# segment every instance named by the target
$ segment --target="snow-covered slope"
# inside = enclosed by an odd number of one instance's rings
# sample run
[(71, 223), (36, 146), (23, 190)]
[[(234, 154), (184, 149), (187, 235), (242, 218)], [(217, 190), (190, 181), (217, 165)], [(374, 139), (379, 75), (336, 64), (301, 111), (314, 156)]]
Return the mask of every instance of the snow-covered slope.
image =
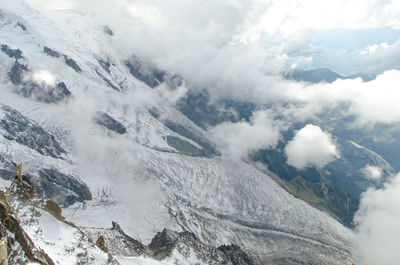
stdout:
[[(0, 4), (0, 45), (5, 48), (0, 51), (0, 164), (3, 179), (10, 179), (16, 164), (22, 162), (43, 197), (53, 199), (66, 207), (63, 215), (79, 226), (101, 228), (107, 228), (112, 221), (117, 221), (126, 233), (147, 244), (157, 231), (167, 228), (172, 230), (193, 232), (203, 243), (216, 247), (225, 244), (237, 244), (253, 257), (257, 264), (267, 263), (352, 264), (348, 257), (353, 233), (328, 215), (289, 195), (267, 175), (244, 162), (232, 163), (219, 157), (205, 131), (197, 126), (175, 108), (174, 103), (187, 91), (184, 82), (172, 82), (173, 75), (141, 68), (136, 72), (128, 67), (138, 63), (136, 57), (126, 58), (119, 54), (112, 35), (89, 15), (69, 10), (50, 11), (41, 13), (20, 0), (3, 0)], [(46, 231), (31, 233), (40, 246), (61, 259), (65, 253), (54, 252), (60, 238), (64, 236), (72, 240), (80, 240), (77, 235), (70, 231), (60, 234), (64, 226), (53, 226), (44, 212), (36, 222), (43, 222)], [(121, 264), (146, 264), (144, 260), (137, 258), (121, 258)], [(7, 126), (12, 116), (17, 120), (14, 127)], [(161, 84), (153, 88), (149, 86), (161, 80)], [(99, 121), (99, 112), (104, 119)], [(32, 130), (25, 129), (23, 123)]]

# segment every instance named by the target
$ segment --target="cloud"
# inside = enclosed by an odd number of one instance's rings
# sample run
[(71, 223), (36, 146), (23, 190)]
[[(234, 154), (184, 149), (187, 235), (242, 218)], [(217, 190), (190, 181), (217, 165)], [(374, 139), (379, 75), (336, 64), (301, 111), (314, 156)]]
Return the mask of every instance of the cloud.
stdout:
[(333, 161), (339, 157), (339, 152), (334, 144), (330, 135), (323, 131), (317, 126), (309, 124), (297, 132), (293, 139), (289, 141), (285, 148), (285, 153), (287, 157), (287, 163), (292, 166), (296, 167), (298, 169), (302, 169), (308, 167), (323, 167), (327, 164)]
[(366, 47), (361, 56), (359, 60), (361, 65), (365, 65), (364, 72), (371, 73), (379, 73), (386, 70), (394, 68), (400, 68), (400, 38), (394, 44), (390, 45), (383, 43), (379, 45), (374, 45)]
[(41, 70), (33, 73), (30, 77), (32, 80), (33, 81), (39, 85), (41, 85), (44, 87), (49, 86), (54, 87), (56, 84), (56, 79), (51, 72), (50, 72), (46, 70)]
[(362, 171), (367, 178), (373, 180), (381, 180), (382, 176), (383, 176), (383, 172), (382, 168), (376, 166), (370, 165), (366, 165), (362, 170)]
[(378, 264), (393, 265), (398, 265), (400, 258), (400, 254), (398, 247), (400, 244), (400, 189), (400, 174), (398, 174), (381, 189), (376, 190), (371, 188), (362, 194), (360, 207), (354, 219), (356, 226), (356, 237), (354, 243), (355, 245), (353, 255), (357, 264), (364, 265), (374, 265)]
[[(302, 65), (310, 62), (313, 54), (320, 52), (319, 48), (311, 45), (314, 30), (337, 28), (368, 28), (392, 25), (399, 16), (398, 5), (395, 0), (382, 2), (353, 0), (347, 1), (342, 0), (325, 3), (316, 0), (298, 1), (287, 0), (266, 2), (257, 0), (242, 1), (232, 0), (227, 1), (217, 0), (211, 1), (159, 0), (110, 0), (100, 1), (88, 0), (84, 1), (70, 0), (68, 5), (75, 9), (82, 10), (96, 16), (97, 21), (109, 25), (115, 34), (111, 40), (118, 51), (126, 58), (134, 54), (154, 63), (159, 67), (171, 73), (177, 73), (183, 76), (191, 89), (207, 87), (214, 96), (247, 101), (273, 101), (277, 96), (277, 91), (286, 86), (279, 77), (281, 72), (294, 65)], [(54, 1), (29, 0), (39, 6), (46, 7)], [(289, 57), (303, 57), (294, 61)], [(62, 4), (66, 1), (57, 0)]]
[(274, 120), (268, 111), (256, 111), (249, 122), (242, 121), (235, 123), (225, 122), (209, 129), (208, 131), (214, 141), (222, 152), (224, 156), (233, 160), (238, 160), (247, 158), (248, 154), (252, 151), (265, 148), (272, 148), (277, 144), (281, 136), (280, 132), (286, 128), (280, 121)]
[(281, 47), (281, 52), (286, 54), (290, 56), (310, 56), (321, 53), (322, 49), (318, 47), (312, 45), (313, 38), (314, 32), (311, 30), (304, 30), (298, 32), (288, 41), (284, 43)]

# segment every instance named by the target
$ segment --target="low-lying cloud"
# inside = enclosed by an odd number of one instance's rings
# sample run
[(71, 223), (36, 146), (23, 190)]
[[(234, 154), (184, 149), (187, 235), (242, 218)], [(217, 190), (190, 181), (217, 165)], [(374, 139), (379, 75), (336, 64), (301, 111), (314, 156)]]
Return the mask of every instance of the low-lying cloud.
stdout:
[(297, 132), (293, 139), (289, 141), (285, 148), (285, 153), (287, 157), (287, 163), (292, 166), (298, 169), (303, 169), (307, 167), (323, 167), (327, 164), (333, 161), (339, 157), (339, 153), (330, 135), (323, 131), (317, 126), (309, 124)]
[(353, 255), (357, 264), (364, 265), (375, 265), (380, 264), (391, 265), (395, 265), (399, 264), (400, 256), (399, 248), (400, 242), (400, 187), (400, 174), (398, 174), (381, 189), (376, 190), (371, 188), (362, 195), (360, 207), (355, 217), (356, 231), (356, 237), (354, 242), (355, 246)]
[(249, 153), (258, 149), (269, 148), (275, 147), (281, 137), (281, 131), (285, 129), (284, 124), (280, 121), (274, 120), (270, 113), (267, 111), (256, 111), (252, 117), (249, 123), (244, 121), (235, 123), (227, 122), (222, 123), (208, 130), (212, 138), (222, 152), (224, 156), (233, 160), (246, 159)]
[(362, 170), (363, 174), (369, 179), (377, 181), (381, 180), (381, 179), (383, 175), (383, 169), (379, 167), (371, 165), (366, 165)]

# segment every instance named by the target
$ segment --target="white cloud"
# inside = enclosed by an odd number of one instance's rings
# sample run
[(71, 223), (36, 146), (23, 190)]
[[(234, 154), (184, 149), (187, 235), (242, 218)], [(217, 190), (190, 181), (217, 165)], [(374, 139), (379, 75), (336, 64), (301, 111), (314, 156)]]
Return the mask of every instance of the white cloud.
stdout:
[(362, 170), (362, 171), (367, 178), (373, 180), (379, 180), (382, 178), (383, 174), (383, 172), (382, 168), (376, 166), (370, 165), (366, 165)]
[(285, 129), (285, 126), (279, 121), (274, 120), (268, 111), (256, 111), (254, 114), (249, 123), (243, 121), (235, 123), (225, 122), (209, 129), (208, 131), (214, 141), (222, 152), (225, 157), (235, 160), (246, 158), (249, 153), (258, 149), (275, 147), (281, 137), (280, 132)]
[(298, 169), (302, 169), (308, 167), (322, 167), (339, 157), (339, 152), (334, 144), (330, 135), (324, 132), (317, 126), (309, 124), (297, 132), (293, 139), (285, 146), (285, 153), (288, 159), (287, 163), (292, 166), (296, 167)]
[(374, 45), (366, 47), (361, 56), (360, 61), (360, 65), (365, 65), (364, 72), (371, 73), (379, 73), (386, 70), (390, 69), (394, 67), (400, 67), (400, 39), (390, 46), (386, 43), (382, 43), (379, 45)]
[(55, 86), (56, 82), (56, 79), (52, 73), (46, 70), (39, 70), (41, 71), (37, 71), (32, 74), (31, 79), (38, 84), (44, 86)]
[[(315, 0), (297, 1), (290, 0), (270, 1), (251, 0), (247, 1), (229, 0), (197, 1), (175, 0), (111, 0), (99, 1), (89, 0), (83, 1), (71, 0), (67, 2), (76, 9), (84, 10), (96, 15), (98, 20), (111, 26), (115, 34), (113, 40), (118, 50), (127, 58), (133, 53), (153, 62), (161, 68), (173, 73), (179, 73), (186, 79), (189, 87), (209, 88), (212, 94), (222, 97), (254, 101), (273, 101), (283, 85), (278, 75), (294, 63), (300, 65), (311, 60), (311, 56), (321, 50), (310, 44), (313, 30), (336, 28), (366, 28), (388, 26), (399, 17), (400, 12), (396, 1), (379, 2), (370, 0), (344, 0), (325, 2)], [(29, 0), (44, 7), (54, 2), (43, 0)], [(288, 55), (304, 57), (288, 63)]]
[(399, 248), (400, 242), (400, 188), (400, 175), (396, 175), (389, 183), (385, 184), (384, 188), (378, 190), (372, 189), (367, 190), (362, 196), (360, 207), (355, 217), (356, 231), (356, 237), (354, 242), (355, 246), (353, 255), (357, 264), (364, 265), (375, 265), (380, 264), (391, 265), (395, 265), (399, 264), (400, 256)]

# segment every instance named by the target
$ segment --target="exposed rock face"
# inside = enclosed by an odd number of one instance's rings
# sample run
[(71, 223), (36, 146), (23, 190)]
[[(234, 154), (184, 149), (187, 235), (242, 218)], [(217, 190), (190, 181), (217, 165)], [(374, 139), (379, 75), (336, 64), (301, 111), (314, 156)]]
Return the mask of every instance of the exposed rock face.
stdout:
[(6, 139), (15, 141), (30, 148), (35, 150), (43, 155), (50, 156), (56, 158), (61, 158), (65, 155), (65, 151), (59, 144), (52, 135), (48, 133), (41, 127), (35, 122), (27, 118), (17, 111), (7, 106), (0, 103), (0, 111), (3, 112), (4, 117), (0, 119), (0, 129), (5, 130), (4, 136)]
[(107, 85), (115, 90), (120, 91), (120, 90), (121, 89), (116, 86), (108, 79), (102, 74), (98, 71), (96, 69), (96, 73)]
[(203, 157), (207, 157), (207, 151), (203, 149), (200, 149), (196, 147), (187, 141), (184, 140), (178, 137), (172, 136), (167, 136), (166, 138), (168, 145), (174, 148), (180, 152), (180, 153), (191, 156)]
[(39, 84), (35, 82), (31, 81), (27, 81), (17, 88), (17, 93), (25, 97), (32, 98), (40, 102), (51, 103), (55, 103), (61, 101), (70, 97), (71, 93), (67, 88), (64, 82), (59, 82), (56, 86)]
[(18, 200), (29, 201), (36, 196), (33, 185), (23, 175), (23, 181), (21, 181), (17, 177), (10, 188), (8, 196), (4, 191), (2, 191), (4, 199), (0, 203), (0, 215), (1, 221), (0, 228), (2, 236), (9, 242), (8, 247), (8, 261), (12, 264), (23, 264), (27, 261), (35, 262), (44, 265), (55, 265), (51, 258), (42, 250), (36, 247), (34, 243), (22, 227), (19, 219), (15, 215), (8, 201), (7, 197), (18, 198)]
[(27, 66), (20, 63), (16, 60), (13, 66), (12, 66), (8, 75), (11, 81), (14, 85), (20, 85), (23, 79), (23, 74), (24, 72), (28, 72), (28, 70)]
[(103, 238), (100, 241), (105, 241), (98, 243), (104, 244), (107, 248), (109, 253), (113, 255), (128, 256), (136, 256), (143, 255), (145, 251), (145, 246), (141, 243), (133, 238), (124, 233), (118, 223), (112, 222), (112, 229), (96, 228), (81, 228), (88, 236), (92, 241), (99, 241), (99, 239), (99, 238)]
[(1, 46), (1, 50), (10, 57), (14, 58), (18, 60), (18, 59), (23, 58), (22, 55), (22, 51), (19, 49), (11, 49), (8, 45), (2, 44)]
[[(30, 79), (27, 75), (30, 71), (26, 65), (21, 64), (17, 59), (14, 64), (11, 68), (8, 74), (10, 80), (16, 87), (16, 92), (21, 96), (33, 98), (41, 102), (50, 103), (54, 103), (65, 99), (71, 96), (71, 93), (66, 86), (64, 82), (60, 82), (56, 85), (44, 84), (40, 84)], [(9, 52), (14, 54), (16, 50), (12, 50)]]
[(50, 48), (45, 46), (44, 49), (44, 53), (45, 53), (50, 56), (53, 57), (58, 58), (62, 55), (60, 53)]
[(197, 259), (207, 264), (219, 264), (242, 265), (251, 265), (255, 263), (252, 260), (239, 246), (233, 245), (226, 246), (225, 245), (215, 248), (202, 244), (193, 233), (187, 232), (182, 232), (178, 233), (165, 229), (161, 232), (157, 233), (148, 246), (148, 251), (155, 259), (163, 259), (172, 255), (173, 251), (177, 251), (183, 255), (188, 255), (190, 249), (196, 254), (194, 254)]
[(64, 55), (65, 63), (70, 67), (76, 71), (78, 73), (82, 72), (82, 70), (78, 64), (77, 65), (76, 61), (66, 55)]
[(33, 178), (34, 183), (37, 188), (38, 193), (42, 198), (49, 199), (53, 200), (64, 207), (74, 204), (76, 202), (81, 202), (92, 199), (92, 195), (88, 187), (83, 183), (77, 180), (73, 177), (62, 173), (54, 169), (41, 169), (39, 172), (39, 178)]
[(231, 261), (233, 265), (240, 265), (253, 264), (253, 262), (249, 256), (238, 246), (236, 245), (223, 245), (217, 248), (217, 249), (221, 251), (225, 254), (226, 258)]
[(97, 123), (97, 124), (105, 127), (108, 129), (120, 134), (125, 134), (127, 131), (125, 127), (121, 123), (110, 116), (106, 113), (102, 112), (97, 112), (95, 117), (94, 118), (95, 123)]
[(21, 28), (23, 31), (27, 31), (27, 28), (26, 27), (22, 22), (18, 21), (17, 24), (17, 26)]
[(108, 35), (111, 36), (115, 35), (114, 34), (112, 30), (108, 26), (104, 26), (103, 28), (103, 32)]
[(158, 69), (152, 68), (145, 66), (144, 65), (138, 58), (134, 57), (133, 58), (127, 61), (125, 61), (125, 65), (129, 68), (130, 73), (136, 78), (141, 81), (145, 83), (149, 86), (153, 88), (165, 81), (165, 77), (166, 73), (163, 71)]
[(201, 153), (199, 155), (209, 157), (214, 155), (218, 155), (218, 153), (215, 148), (213, 144), (206, 139), (206, 138), (195, 132), (187, 128), (180, 124), (168, 120), (164, 123), (166, 127), (167, 127), (176, 133), (177, 133), (187, 138), (192, 140), (198, 144), (202, 147), (203, 147), (203, 151), (198, 149)]
[[(62, 216), (60, 207), (54, 202), (47, 201), (46, 203), (38, 199), (33, 185), (28, 178), (22, 175), (22, 181), (17, 176), (9, 188), (0, 191), (0, 262), (2, 257), (1, 252), (1, 242), (7, 242), (6, 249), (8, 253), (5, 257), (9, 264), (26, 264), (31, 263), (44, 265), (67, 264), (104, 264), (117, 265), (119, 264), (112, 255), (102, 253), (85, 235), (81, 230), (71, 223), (64, 220)], [(50, 228), (48, 226), (53, 227), (54, 231), (60, 231), (60, 234), (55, 236), (70, 235), (65, 238), (61, 237), (59, 242), (49, 241), (43, 232)], [(64, 256), (66, 250), (68, 253), (68, 261), (64, 262), (65, 256), (60, 257), (61, 252)]]
[(106, 60), (100, 59), (98, 59), (98, 61), (100, 65), (106, 72), (110, 74), (111, 72), (110, 70), (111, 64), (110, 60), (107, 58)]

